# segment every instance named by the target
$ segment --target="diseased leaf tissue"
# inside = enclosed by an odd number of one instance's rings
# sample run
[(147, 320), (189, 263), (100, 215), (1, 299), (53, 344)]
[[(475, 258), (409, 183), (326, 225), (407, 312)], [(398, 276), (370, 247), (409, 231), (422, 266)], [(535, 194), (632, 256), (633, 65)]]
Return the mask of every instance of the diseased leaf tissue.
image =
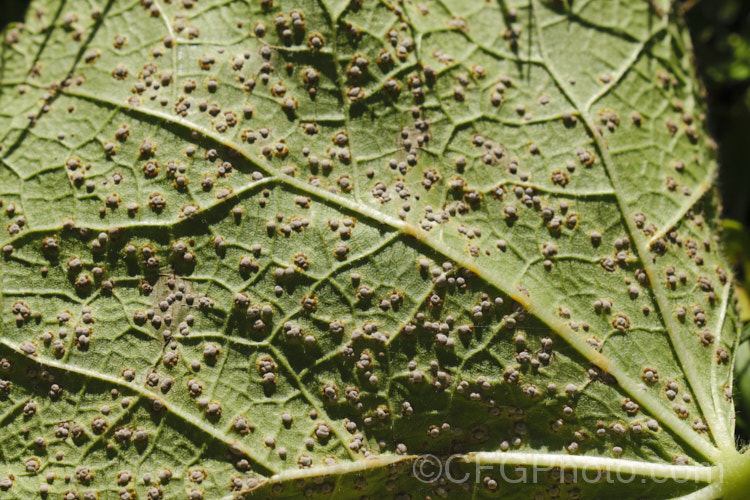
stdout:
[[(0, 308), (0, 498), (131, 499), (301, 498), (540, 498), (731, 497), (744, 477), (728, 464), (746, 463), (734, 448), (731, 368), (738, 327), (729, 276), (718, 245), (714, 147), (704, 128), (704, 108), (691, 67), (689, 38), (669, 3), (637, 0), (592, 2), (441, 0), (436, 1), (40, 0), (32, 2), (25, 24), (6, 28), (0, 53), (0, 194), (2, 201)], [(631, 481), (607, 478), (622, 469), (632, 472)]]

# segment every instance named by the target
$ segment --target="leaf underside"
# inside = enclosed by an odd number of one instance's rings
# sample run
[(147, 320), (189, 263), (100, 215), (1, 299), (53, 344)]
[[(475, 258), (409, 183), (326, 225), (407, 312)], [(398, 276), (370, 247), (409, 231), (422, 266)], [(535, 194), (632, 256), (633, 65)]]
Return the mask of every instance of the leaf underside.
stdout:
[[(44, 0), (32, 2), (25, 24), (7, 28), (0, 50), (0, 195), (5, 228), (0, 236), (0, 424), (0, 498), (31, 498), (46, 490), (56, 498), (293, 498), (305, 495), (482, 498), (672, 497), (712, 487), (706, 468), (734, 446), (731, 365), (738, 330), (730, 279), (718, 247), (714, 147), (703, 126), (704, 107), (691, 65), (688, 35), (669, 5), (639, 0), (595, 2), (425, 0), (421, 3), (376, 1)], [(458, 456), (441, 480), (421, 481), (415, 455)], [(636, 471), (632, 482), (582, 480), (581, 471), (615, 471), (620, 463)], [(532, 464), (553, 464), (533, 480), (509, 483)], [(682, 480), (696, 470), (700, 480)]]

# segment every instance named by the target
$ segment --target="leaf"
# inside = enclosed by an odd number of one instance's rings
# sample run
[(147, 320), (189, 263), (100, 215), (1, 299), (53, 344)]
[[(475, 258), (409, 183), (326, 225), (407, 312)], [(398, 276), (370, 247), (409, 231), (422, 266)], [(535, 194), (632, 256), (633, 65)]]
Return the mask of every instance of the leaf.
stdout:
[(750, 245), (750, 236), (744, 226), (739, 222), (729, 219), (722, 219), (722, 229), (723, 233), (722, 238), (725, 248), (726, 257), (733, 268), (739, 270), (739, 274), (743, 277), (736, 284), (735, 293), (737, 298), (739, 310), (739, 320), (744, 323), (750, 320), (750, 299), (747, 294), (748, 287), (748, 272), (750, 272), (750, 265), (746, 256), (747, 249)]
[(750, 367), (750, 352), (748, 352), (750, 345), (746, 340), (750, 334), (750, 330), (746, 325), (742, 330), (739, 344), (735, 353), (735, 360), (734, 364), (736, 372), (735, 378), (738, 389), (738, 397), (736, 403), (738, 409), (737, 414), (737, 425), (740, 431), (746, 431), (747, 427), (746, 410), (748, 406), (747, 397), (742, 395), (747, 394), (745, 390), (750, 382), (750, 378), (748, 378), (747, 374)]
[(67, 498), (367, 497), (651, 497), (732, 498), (745, 492), (747, 461), (735, 448), (731, 366), (739, 335), (730, 276), (718, 245), (714, 147), (703, 126), (704, 105), (691, 67), (688, 35), (666, 2), (427, 2), (119, 1), (33, 1), (25, 22), (4, 31), (0, 93), (0, 188), (7, 227), (1, 238), (1, 343), (2, 498), (30, 498), (41, 492)]

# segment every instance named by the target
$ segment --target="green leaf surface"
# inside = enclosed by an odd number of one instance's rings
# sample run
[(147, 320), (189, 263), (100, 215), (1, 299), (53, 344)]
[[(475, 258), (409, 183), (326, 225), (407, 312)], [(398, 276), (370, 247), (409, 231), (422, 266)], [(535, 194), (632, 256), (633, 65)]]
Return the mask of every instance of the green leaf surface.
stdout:
[(5, 228), (0, 236), (0, 423), (0, 498), (186, 498), (446, 498), (731, 497), (747, 487), (747, 460), (735, 450), (732, 364), (739, 333), (730, 276), (719, 248), (714, 146), (705, 130), (703, 100), (690, 63), (690, 43), (682, 23), (665, 1), (388, 1), (40, 0), (32, 2), (25, 24), (6, 28), (0, 50), (0, 190)]

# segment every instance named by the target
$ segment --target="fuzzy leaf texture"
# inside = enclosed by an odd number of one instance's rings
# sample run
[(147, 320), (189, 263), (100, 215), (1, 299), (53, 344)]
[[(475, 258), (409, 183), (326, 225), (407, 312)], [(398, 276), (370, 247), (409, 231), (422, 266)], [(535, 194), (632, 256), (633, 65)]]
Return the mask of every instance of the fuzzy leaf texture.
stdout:
[(705, 129), (703, 100), (691, 66), (689, 38), (672, 6), (664, 1), (436, 1), (42, 0), (33, 1), (23, 25), (10, 25), (3, 34), (0, 77), (1, 314), (0, 355), (0, 498), (126, 499), (313, 498), (614, 498), (731, 497), (745, 463), (735, 448), (732, 363), (739, 332), (731, 282), (718, 242), (715, 147)]

